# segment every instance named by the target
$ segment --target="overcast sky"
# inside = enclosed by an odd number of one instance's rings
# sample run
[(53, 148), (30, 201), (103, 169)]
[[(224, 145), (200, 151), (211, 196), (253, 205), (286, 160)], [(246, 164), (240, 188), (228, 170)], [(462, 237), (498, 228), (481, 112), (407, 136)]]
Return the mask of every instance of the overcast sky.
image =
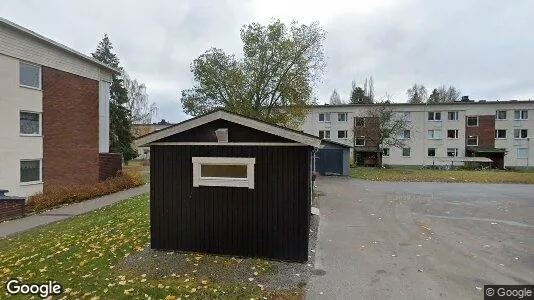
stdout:
[(389, 93), (396, 102), (406, 102), (406, 89), (415, 82), (422, 83), (430, 90), (439, 85), (454, 85), (473, 99), (534, 99), (534, 1), (526, 0), (503, 1), (499, 0), (400, 1), (386, 0), (382, 1), (238, 0), (111, 1), (107, 0), (77, 1), (49, 0), (1, 0), (0, 5), (0, 16), (86, 54), (91, 54), (104, 33), (108, 33), (124, 68), (135, 78), (146, 83), (151, 100), (157, 103), (160, 109), (157, 117), (176, 122), (189, 118), (182, 111), (179, 99), (181, 90), (192, 87), (192, 78), (189, 67), (192, 60), (213, 46), (235, 54), (241, 51), (239, 32), (241, 25), (253, 22), (268, 23), (272, 18), (303, 23), (319, 21), (326, 31), (325, 50), (328, 66), (315, 92), (321, 102), (327, 102), (333, 89), (337, 89), (343, 100), (348, 100), (352, 79), (362, 86), (366, 76), (373, 76), (377, 99)]

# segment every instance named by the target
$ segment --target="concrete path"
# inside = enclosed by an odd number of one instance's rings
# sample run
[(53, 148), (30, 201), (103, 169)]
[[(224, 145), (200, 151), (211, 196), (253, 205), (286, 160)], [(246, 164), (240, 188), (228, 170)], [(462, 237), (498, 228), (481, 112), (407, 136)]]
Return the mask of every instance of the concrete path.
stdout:
[(504, 184), (391, 183), (387, 182), (375, 182), (335, 177), (321, 177), (317, 183), (319, 191), (325, 195), (318, 199), (321, 215), (316, 254), (316, 275), (312, 276), (307, 295), (307, 299), (483, 299), (483, 286), (489, 284), (533, 284), (534, 277), (534, 185)]
[(73, 216), (84, 214), (89, 212), (141, 194), (148, 193), (150, 188), (149, 184), (145, 184), (145, 185), (111, 194), (82, 202), (73, 204), (25, 217), (0, 223), (0, 238), (19, 233), (55, 222), (69, 218)]

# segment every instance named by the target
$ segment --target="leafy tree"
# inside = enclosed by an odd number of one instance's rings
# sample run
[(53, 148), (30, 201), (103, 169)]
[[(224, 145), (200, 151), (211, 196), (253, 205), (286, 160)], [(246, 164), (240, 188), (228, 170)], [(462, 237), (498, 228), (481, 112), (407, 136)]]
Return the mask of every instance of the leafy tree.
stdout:
[(339, 105), (343, 104), (343, 102), (340, 97), (337, 91), (337, 90), (334, 89), (330, 97), (330, 105)]
[(424, 103), (427, 98), (427, 91), (424, 85), (415, 83), (412, 87), (407, 90), (408, 100), (409, 103), (417, 104), (420, 103)]
[(146, 85), (139, 82), (135, 79), (130, 78), (128, 74), (124, 71), (124, 86), (127, 91), (128, 97), (128, 101), (126, 105), (130, 112), (130, 123), (135, 124), (144, 124), (151, 123), (153, 118), (156, 114), (158, 109), (155, 103), (150, 103), (148, 95), (146, 91)]
[[(128, 102), (128, 92), (124, 87), (122, 76), (113, 73), (110, 91), (110, 152), (118, 153), (122, 153), (124, 161), (127, 161), (136, 157), (138, 153), (132, 148), (133, 136), (131, 132), (130, 111), (126, 106)], [(92, 55), (97, 60), (120, 70), (122, 70), (119, 59), (112, 51), (113, 47), (107, 33), (99, 43), (96, 50)]]
[(372, 103), (367, 95), (365, 90), (358, 86), (357, 86), (355, 81), (352, 82), (352, 87), (350, 99), (352, 104)]
[(448, 88), (444, 85), (441, 86), (437, 88), (435, 88), (430, 96), (427, 101), (427, 103), (448, 103), (458, 101), (461, 95), (461, 91), (457, 89), (453, 86), (449, 86)]
[(440, 97), (441, 97), (439, 92), (437, 88), (434, 88), (427, 101), (427, 103), (439, 103), (440, 101)]
[(238, 58), (234, 55), (230, 55), (219, 49), (212, 48), (194, 60), (191, 67), (195, 83), (193, 88), (181, 91), (181, 102), (185, 112), (195, 116), (200, 115), (218, 108), (223, 108), (272, 123), (286, 126), (295, 127), (303, 122), (307, 113), (307, 106), (313, 102), (312, 86), (324, 69), (323, 41), (325, 34), (318, 24), (302, 25), (292, 22), (289, 26), (277, 20), (267, 25), (255, 23), (243, 26), (241, 30), (244, 58)]

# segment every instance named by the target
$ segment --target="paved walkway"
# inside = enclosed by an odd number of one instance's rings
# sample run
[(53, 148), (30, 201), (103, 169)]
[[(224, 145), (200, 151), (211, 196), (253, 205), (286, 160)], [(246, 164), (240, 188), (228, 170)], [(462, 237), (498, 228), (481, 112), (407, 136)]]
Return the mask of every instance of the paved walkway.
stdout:
[(25, 217), (0, 223), (0, 238), (3, 238), (9, 235), (19, 233), (55, 222), (69, 218), (73, 216), (84, 214), (89, 212), (118, 202), (129, 198), (149, 192), (149, 184), (145, 184), (145, 185), (111, 194), (82, 202), (73, 204)]

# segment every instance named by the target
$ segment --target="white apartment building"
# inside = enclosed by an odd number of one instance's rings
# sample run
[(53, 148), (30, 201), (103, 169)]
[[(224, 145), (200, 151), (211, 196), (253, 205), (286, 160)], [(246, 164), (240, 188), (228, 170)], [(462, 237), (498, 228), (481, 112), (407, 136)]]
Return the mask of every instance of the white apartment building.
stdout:
[[(465, 157), (478, 156), (489, 157), (500, 166), (511, 167), (531, 167), (534, 163), (534, 130), (534, 101), (459, 101), (454, 103), (432, 104), (419, 104), (397, 103), (389, 104), (392, 110), (407, 121), (407, 131), (401, 135), (406, 139), (404, 148), (386, 148), (382, 156), (383, 163), (390, 165), (415, 165), (448, 164), (452, 161), (460, 161)], [(321, 105), (311, 106), (307, 117), (300, 129), (307, 133), (351, 146), (351, 156), (358, 160), (359, 155), (377, 153), (376, 146), (369, 146), (369, 139), (361, 131), (367, 111), (372, 104), (348, 104), (346, 105)]]

